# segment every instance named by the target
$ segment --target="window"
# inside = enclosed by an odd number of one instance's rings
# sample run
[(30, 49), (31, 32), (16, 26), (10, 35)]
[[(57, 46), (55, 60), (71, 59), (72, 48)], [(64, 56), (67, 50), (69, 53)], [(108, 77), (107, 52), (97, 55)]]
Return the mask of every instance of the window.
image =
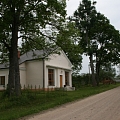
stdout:
[(65, 85), (69, 85), (69, 72), (65, 72)]
[(0, 76), (0, 85), (5, 85), (5, 76)]
[(48, 84), (49, 86), (53, 86), (54, 84), (54, 69), (48, 69)]

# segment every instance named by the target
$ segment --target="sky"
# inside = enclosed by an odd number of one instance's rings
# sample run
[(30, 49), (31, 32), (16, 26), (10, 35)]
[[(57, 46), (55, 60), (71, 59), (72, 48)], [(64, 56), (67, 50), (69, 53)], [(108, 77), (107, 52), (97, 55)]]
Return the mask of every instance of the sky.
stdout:
[[(120, 30), (120, 11), (119, 13), (120, 9), (120, 0), (94, 0), (95, 1), (98, 3), (95, 5), (97, 12), (99, 12), (103, 14), (109, 19), (111, 24), (118, 30)], [(66, 0), (67, 2), (67, 8), (66, 6), (67, 14), (68, 16), (72, 16), (75, 10), (77, 10), (77, 9), (79, 5), (79, 3), (83, 0)], [(89, 61), (89, 59), (88, 58), (84, 56), (83, 59), (82, 67), (83, 65), (83, 67), (81, 71), (79, 72), (82, 73), (89, 73), (88, 65)], [(94, 1), (92, 0), (90, 0), (92, 1)]]

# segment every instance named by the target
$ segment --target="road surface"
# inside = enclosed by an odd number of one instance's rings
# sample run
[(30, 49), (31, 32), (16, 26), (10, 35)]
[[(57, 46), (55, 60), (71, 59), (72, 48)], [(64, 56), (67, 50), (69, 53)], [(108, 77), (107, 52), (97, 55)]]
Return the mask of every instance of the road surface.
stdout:
[(49, 111), (39, 113), (39, 114), (34, 115), (27, 117), (21, 120), (120, 120), (120, 87), (117, 87), (117, 88), (101, 93), (78, 101), (63, 105), (57, 108), (48, 110)]

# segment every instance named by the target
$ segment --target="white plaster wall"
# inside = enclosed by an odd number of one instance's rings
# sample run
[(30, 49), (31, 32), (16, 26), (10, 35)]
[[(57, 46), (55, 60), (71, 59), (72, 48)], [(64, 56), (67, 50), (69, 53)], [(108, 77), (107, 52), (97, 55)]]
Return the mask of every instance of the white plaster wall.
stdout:
[(9, 73), (8, 69), (1, 69), (0, 72), (0, 76), (5, 76), (5, 86), (1, 85), (0, 86), (0, 90), (2, 90), (6, 89), (8, 82), (8, 73)]
[(55, 78), (56, 83), (56, 87), (59, 86), (59, 76), (58, 78), (59, 75), (57, 67), (56, 69), (56, 80)]
[(32, 89), (35, 89), (35, 84), (37, 89), (38, 87), (39, 89), (39, 84), (41, 89), (43, 86), (43, 61), (39, 61), (35, 60), (33, 61), (27, 61), (26, 64), (26, 77), (27, 81), (26, 82), (26, 86), (29, 86), (27, 85), (31, 86), (32, 84)]
[(72, 71), (70, 71), (69, 74), (69, 78), (70, 82), (69, 80), (69, 86), (72, 87)]
[[(24, 63), (19, 66), (20, 70), (20, 83), (23, 89), (24, 84), (25, 86), (26, 84), (26, 74), (25, 63)], [(5, 89), (7, 87), (8, 81), (9, 69), (0, 69), (0, 76), (5, 76)], [(3, 90), (4, 89), (3, 85), (0, 85), (0, 90)]]
[[(62, 87), (64, 87), (65, 83), (65, 70), (60, 68), (48, 67), (46, 67), (45, 72), (46, 70), (45, 81), (45, 88), (46, 88), (50, 87), (48, 88), (60, 87), (60, 75), (62, 75)], [(53, 86), (48, 86), (48, 69), (54, 69), (54, 71), (55, 77), (54, 75), (55, 81), (55, 85)], [(69, 72), (69, 86), (72, 87), (71, 73), (71, 71), (66, 71)]]
[(21, 87), (23, 90), (25, 85), (26, 87), (26, 65), (27, 64), (23, 63), (22, 64), (21, 63), (19, 67), (20, 71), (20, 81)]
[(45, 61), (45, 64), (47, 65), (54, 66), (58, 66), (56, 67), (61, 68), (70, 69), (71, 71), (71, 66), (72, 66), (70, 62), (63, 52), (62, 51), (60, 55), (58, 54), (50, 55), (49, 59)]
[(62, 51), (60, 55), (58, 54), (51, 55), (48, 60), (45, 61), (45, 66), (47, 66), (46, 70), (45, 71), (45, 88), (48, 87), (48, 68), (56, 69), (55, 70), (55, 75), (56, 73), (55, 78), (55, 86), (51, 86), (54, 87), (60, 87), (60, 75), (62, 75), (62, 83), (64, 88), (65, 82), (65, 71), (68, 71), (69, 73), (69, 83), (71, 87), (72, 85), (72, 80), (71, 76), (72, 70), (71, 69), (72, 65), (66, 56)]

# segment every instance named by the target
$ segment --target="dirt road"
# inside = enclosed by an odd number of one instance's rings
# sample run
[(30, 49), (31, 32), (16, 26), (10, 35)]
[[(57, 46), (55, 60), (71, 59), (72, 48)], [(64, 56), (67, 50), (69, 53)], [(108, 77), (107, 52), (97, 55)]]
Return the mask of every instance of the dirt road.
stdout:
[(117, 88), (113, 89), (96, 95), (89, 97), (79, 101), (64, 105), (63, 105), (60, 107), (47, 111), (43, 113), (40, 113), (34, 116), (33, 116), (30, 117), (23, 120), (120, 120), (120, 87)]

